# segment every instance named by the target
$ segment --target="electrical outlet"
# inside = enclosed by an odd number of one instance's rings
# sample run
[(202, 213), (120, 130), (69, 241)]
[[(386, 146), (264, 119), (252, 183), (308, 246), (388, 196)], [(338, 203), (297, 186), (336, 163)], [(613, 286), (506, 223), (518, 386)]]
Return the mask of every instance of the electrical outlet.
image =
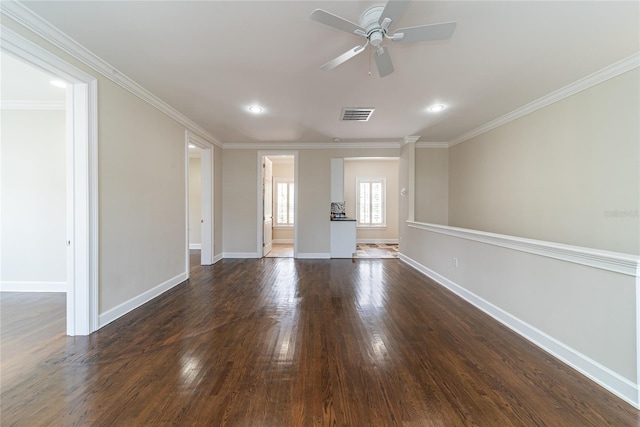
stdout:
[(453, 261), (453, 266), (457, 268), (458, 266), (458, 258), (455, 258), (454, 256)]

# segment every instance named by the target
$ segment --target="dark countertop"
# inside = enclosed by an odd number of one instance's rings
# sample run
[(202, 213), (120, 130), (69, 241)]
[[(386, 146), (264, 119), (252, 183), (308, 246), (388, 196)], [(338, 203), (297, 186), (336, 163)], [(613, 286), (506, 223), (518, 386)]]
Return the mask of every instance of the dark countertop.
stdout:
[(343, 217), (339, 217), (337, 218), (331, 218), (331, 221), (355, 221), (357, 220), (353, 218)]

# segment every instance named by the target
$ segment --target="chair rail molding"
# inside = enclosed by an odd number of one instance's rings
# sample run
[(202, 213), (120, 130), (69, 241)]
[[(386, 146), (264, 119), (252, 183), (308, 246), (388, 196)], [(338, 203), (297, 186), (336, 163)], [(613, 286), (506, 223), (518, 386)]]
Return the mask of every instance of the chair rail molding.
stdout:
[(406, 221), (409, 227), (493, 245), (566, 261), (636, 277), (640, 268), (640, 257), (634, 255), (582, 247), (531, 239), (448, 226), (410, 221)]

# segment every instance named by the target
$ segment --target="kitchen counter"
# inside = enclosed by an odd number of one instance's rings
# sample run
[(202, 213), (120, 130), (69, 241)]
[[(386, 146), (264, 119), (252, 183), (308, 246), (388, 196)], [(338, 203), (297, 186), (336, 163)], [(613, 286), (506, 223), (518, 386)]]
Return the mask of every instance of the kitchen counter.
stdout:
[(331, 232), (330, 251), (331, 258), (352, 258), (357, 249), (356, 248), (356, 220), (351, 218), (335, 218), (331, 220)]

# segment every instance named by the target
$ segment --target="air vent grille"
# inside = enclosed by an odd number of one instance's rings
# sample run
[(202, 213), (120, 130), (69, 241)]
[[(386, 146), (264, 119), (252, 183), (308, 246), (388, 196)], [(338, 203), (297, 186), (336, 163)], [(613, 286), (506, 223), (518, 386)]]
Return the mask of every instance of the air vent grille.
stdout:
[(341, 121), (368, 121), (374, 111), (374, 108), (342, 108)]

